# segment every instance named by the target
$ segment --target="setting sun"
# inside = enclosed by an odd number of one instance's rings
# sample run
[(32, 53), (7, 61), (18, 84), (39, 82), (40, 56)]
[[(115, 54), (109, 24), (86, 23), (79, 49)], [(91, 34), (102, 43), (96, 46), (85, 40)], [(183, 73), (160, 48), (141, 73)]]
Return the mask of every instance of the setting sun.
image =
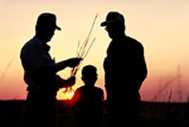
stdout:
[(57, 97), (55, 97), (59, 100), (71, 100), (73, 96), (75, 91), (73, 91), (75, 90), (71, 87), (67, 88), (64, 88), (60, 89), (57, 93)]

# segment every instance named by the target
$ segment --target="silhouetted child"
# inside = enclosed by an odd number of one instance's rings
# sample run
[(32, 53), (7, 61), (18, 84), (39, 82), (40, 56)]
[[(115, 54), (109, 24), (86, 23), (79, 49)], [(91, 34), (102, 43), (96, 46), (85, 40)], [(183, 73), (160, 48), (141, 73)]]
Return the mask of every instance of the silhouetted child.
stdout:
[(74, 102), (74, 106), (73, 109), (77, 123), (78, 126), (81, 127), (97, 127), (101, 126), (102, 119), (103, 113), (103, 100), (104, 94), (103, 96), (103, 91), (101, 88), (95, 87), (95, 83), (97, 79), (97, 68), (91, 65), (88, 65), (84, 67), (82, 71), (82, 79), (84, 83), (84, 85), (77, 89), (72, 99), (72, 102)]

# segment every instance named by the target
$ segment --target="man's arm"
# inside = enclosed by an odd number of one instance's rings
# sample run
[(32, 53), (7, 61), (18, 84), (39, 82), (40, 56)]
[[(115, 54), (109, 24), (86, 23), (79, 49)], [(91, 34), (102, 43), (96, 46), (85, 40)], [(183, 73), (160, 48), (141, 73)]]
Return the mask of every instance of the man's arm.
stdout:
[[(45, 57), (40, 57), (42, 58), (39, 58), (37, 63), (38, 63), (33, 70), (33, 71), (38, 72), (39, 75), (39, 73), (42, 74), (55, 73), (64, 69), (67, 67), (74, 67), (78, 65), (82, 59), (80, 58), (71, 58), (67, 60), (66, 60), (56, 63), (53, 61), (49, 59), (48, 62), (49, 61), (48, 63), (43, 63), (43, 61), (46, 61), (48, 60), (45, 60)], [(35, 65), (34, 63), (33, 66)]]
[(65, 68), (66, 67), (74, 67), (78, 65), (82, 59), (80, 58), (71, 58), (57, 63), (55, 64), (54, 65), (55, 72), (57, 72)]
[(75, 77), (73, 76), (67, 79), (64, 79), (57, 75), (56, 78), (56, 83), (58, 88), (69, 87), (73, 86), (75, 83)]

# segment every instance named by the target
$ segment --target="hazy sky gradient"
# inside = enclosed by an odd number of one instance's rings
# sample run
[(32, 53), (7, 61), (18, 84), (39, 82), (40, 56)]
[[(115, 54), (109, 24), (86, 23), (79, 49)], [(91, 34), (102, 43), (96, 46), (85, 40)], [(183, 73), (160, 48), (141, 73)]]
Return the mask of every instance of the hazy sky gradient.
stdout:
[[(104, 73), (102, 66), (103, 60), (106, 54), (106, 50), (110, 40), (104, 28), (100, 28), (100, 23), (104, 20), (106, 15), (109, 11), (114, 10), (121, 12), (126, 17), (126, 34), (139, 40), (144, 46), (146, 60), (149, 72), (148, 77), (145, 81), (141, 89), (142, 100), (151, 100), (157, 92), (168, 80), (175, 79), (168, 88), (166, 88), (162, 94), (164, 97), (172, 89), (174, 96), (173, 100), (181, 100), (177, 97), (178, 93), (178, 88), (182, 90), (184, 100), (188, 99), (189, 91), (189, 58), (188, 60), (189, 54), (189, 40), (188, 36), (189, 32), (189, 0), (158, 0), (154, 1), (150, 0), (81, 0), (34, 0), (30, 1), (24, 0), (0, 0), (0, 16), (1, 14), (0, 33), (1, 36), (0, 41), (1, 64), (0, 69), (0, 99), (24, 99), (26, 93), (25, 88), (26, 86), (23, 81), (23, 71), (19, 57), (20, 50), (24, 43), (34, 35), (35, 31), (34, 29), (37, 16), (41, 13), (46, 11), (55, 13), (57, 16), (57, 22), (63, 30), (61, 32), (57, 31), (50, 44), (52, 46), (50, 54), (55, 57), (57, 61), (71, 57), (76, 55), (76, 49), (78, 40), (83, 41), (86, 37), (95, 15), (98, 14), (97, 23), (91, 37), (96, 37), (95, 43), (81, 67), (87, 64), (93, 64), (98, 67), (99, 79), (97, 83), (103, 88)], [(59, 73), (64, 77), (69, 77), (69, 69)], [(80, 79), (80, 70), (77, 75), (77, 87), (82, 83)], [(181, 74), (181, 86), (178, 87), (179, 71)], [(165, 98), (160, 100), (166, 100)]]

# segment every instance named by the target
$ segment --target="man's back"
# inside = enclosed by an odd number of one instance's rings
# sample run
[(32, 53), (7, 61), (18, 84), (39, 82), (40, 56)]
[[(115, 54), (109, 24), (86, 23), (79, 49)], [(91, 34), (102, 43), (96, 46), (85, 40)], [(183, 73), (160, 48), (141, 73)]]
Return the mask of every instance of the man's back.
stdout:
[(147, 70), (144, 58), (144, 54), (143, 47), (140, 42), (134, 39), (127, 36), (117, 39), (113, 39), (107, 50), (107, 57), (106, 57), (104, 62), (105, 76), (105, 86), (108, 91), (108, 94), (113, 97), (115, 102), (120, 102), (120, 98), (124, 97), (124, 101), (129, 101), (129, 102), (138, 100), (140, 99), (139, 90), (142, 83), (145, 78), (146, 78)]
[(54, 64), (54, 62), (51, 58), (49, 53), (48, 52), (50, 48), (48, 45), (42, 43), (42, 42), (39, 38), (35, 37), (34, 37), (23, 46), (21, 53), (21, 61), (24, 68), (25, 73), (24, 74), (24, 80), (28, 85), (28, 91), (32, 91), (35, 92), (39, 91), (41, 93), (45, 94), (44, 92), (51, 94), (55, 94), (52, 96), (55, 96), (57, 89), (55, 84), (56, 80), (56, 73), (50, 70), (52, 69), (47, 67), (49, 66), (47, 65)]
[(144, 58), (144, 54), (143, 47), (139, 42), (129, 37), (125, 37), (117, 40), (113, 40), (108, 48), (107, 52), (107, 56), (104, 62), (104, 66), (107, 76), (109, 76), (108, 80), (109, 79), (114, 78), (111, 80), (119, 81), (123, 83), (129, 81), (129, 82), (139, 80), (141, 82), (145, 79), (147, 71), (145, 62)]

